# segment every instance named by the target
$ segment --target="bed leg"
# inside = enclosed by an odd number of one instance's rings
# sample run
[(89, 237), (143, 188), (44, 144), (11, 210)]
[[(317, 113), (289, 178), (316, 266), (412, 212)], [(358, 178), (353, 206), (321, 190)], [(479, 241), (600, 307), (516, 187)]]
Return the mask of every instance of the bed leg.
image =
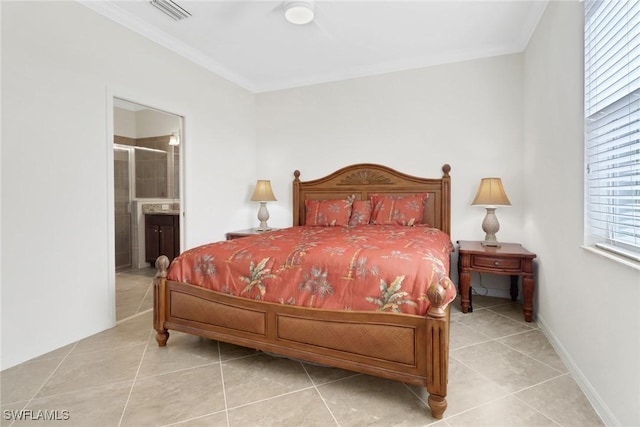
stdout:
[(432, 416), (437, 419), (442, 419), (444, 413), (447, 407), (447, 402), (445, 397), (436, 395), (431, 393), (428, 398), (428, 404), (431, 410)]
[(154, 328), (156, 331), (156, 341), (160, 347), (164, 347), (169, 337), (169, 332), (164, 326), (166, 311), (166, 283), (167, 271), (169, 264), (169, 259), (163, 255), (157, 258), (155, 265), (158, 271), (154, 279), (154, 300), (153, 323)]
[(156, 340), (159, 346), (160, 347), (165, 347), (170, 334), (167, 329), (162, 329), (160, 330), (156, 330)]
[(446, 294), (445, 287), (454, 286), (448, 278), (444, 278), (440, 283), (434, 284), (426, 292), (431, 305), (427, 313), (427, 333), (429, 350), (427, 354), (427, 364), (429, 371), (427, 378), (427, 389), (429, 393), (428, 402), (432, 415), (436, 419), (441, 419), (447, 407), (446, 399), (448, 378), (449, 338), (450, 310), (444, 303)]

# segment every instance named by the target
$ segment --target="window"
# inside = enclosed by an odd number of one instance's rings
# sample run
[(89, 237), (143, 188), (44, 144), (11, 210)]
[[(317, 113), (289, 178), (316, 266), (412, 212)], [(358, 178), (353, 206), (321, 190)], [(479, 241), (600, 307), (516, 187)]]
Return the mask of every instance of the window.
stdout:
[(640, 1), (586, 0), (585, 5), (585, 179), (585, 243), (640, 261)]

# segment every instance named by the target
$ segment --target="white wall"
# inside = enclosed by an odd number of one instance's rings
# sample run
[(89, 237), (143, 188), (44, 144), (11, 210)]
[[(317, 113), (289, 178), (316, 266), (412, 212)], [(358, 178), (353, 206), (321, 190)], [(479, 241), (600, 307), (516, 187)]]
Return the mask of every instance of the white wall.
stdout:
[[(523, 154), (522, 122), (523, 104), (522, 55), (516, 54), (434, 67), (261, 94), (257, 95), (258, 174), (261, 178), (271, 179), (278, 202), (269, 203), (272, 226), (287, 226), (291, 224), (291, 184), (294, 169), (300, 169), (302, 180), (316, 179), (350, 163), (367, 162), (384, 164), (403, 172), (419, 176), (439, 177), (444, 162), (452, 165), (452, 240), (480, 240), (485, 237), (480, 225), (486, 212), (483, 208), (470, 205), (482, 177), (501, 176), (513, 207), (497, 209), (501, 227), (498, 238), (503, 241), (522, 242), (523, 190), (522, 162)], [(499, 277), (486, 275), (482, 282), (508, 295), (508, 284)]]
[(136, 120), (136, 116), (134, 111), (129, 110), (117, 107), (114, 107), (113, 116), (113, 120), (114, 134), (117, 135), (135, 139), (137, 137)]
[(523, 157), (526, 207), (524, 218), (524, 235), (531, 249), (539, 254), (538, 267), (537, 302), (538, 319), (607, 424), (611, 425), (640, 426), (640, 309), (640, 272), (581, 249), (583, 233), (583, 2), (550, 2), (544, 15), (525, 53), (525, 144)]
[[(243, 194), (256, 180), (255, 101), (254, 95), (74, 2), (2, 2), (2, 216), (2, 248), (1, 365), (3, 369), (107, 328), (115, 323), (113, 276), (112, 207), (108, 196), (112, 188), (109, 172), (112, 149), (109, 137), (113, 117), (110, 96), (117, 96), (185, 116), (185, 234), (187, 247), (222, 238), (227, 230), (251, 225), (249, 207)], [(188, 76), (177, 81), (175, 75)]]

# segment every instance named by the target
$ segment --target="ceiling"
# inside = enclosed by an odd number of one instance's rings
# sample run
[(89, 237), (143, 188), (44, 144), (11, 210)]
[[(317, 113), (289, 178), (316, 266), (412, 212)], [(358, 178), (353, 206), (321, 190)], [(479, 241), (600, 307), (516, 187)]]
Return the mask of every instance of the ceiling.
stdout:
[(285, 21), (283, 1), (175, 1), (192, 15), (180, 21), (173, 20), (145, 0), (130, 1), (101, 1), (79, 0), (84, 5), (106, 16), (251, 91), (256, 93), (486, 57), (520, 52), (524, 50), (547, 4), (547, 0), (501, 0), (495, 1), (471, 0), (375, 1), (315, 0), (315, 19), (307, 25), (295, 25)]

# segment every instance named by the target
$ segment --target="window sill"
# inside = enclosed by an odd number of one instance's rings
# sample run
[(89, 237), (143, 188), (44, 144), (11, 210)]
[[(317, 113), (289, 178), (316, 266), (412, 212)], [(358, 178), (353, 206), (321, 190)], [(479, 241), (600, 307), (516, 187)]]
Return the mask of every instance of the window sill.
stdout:
[(640, 271), (640, 262), (634, 260), (604, 249), (598, 248), (597, 247), (582, 245), (584, 246), (580, 246), (585, 250), (604, 257), (612, 260), (619, 263), (636, 270)]

